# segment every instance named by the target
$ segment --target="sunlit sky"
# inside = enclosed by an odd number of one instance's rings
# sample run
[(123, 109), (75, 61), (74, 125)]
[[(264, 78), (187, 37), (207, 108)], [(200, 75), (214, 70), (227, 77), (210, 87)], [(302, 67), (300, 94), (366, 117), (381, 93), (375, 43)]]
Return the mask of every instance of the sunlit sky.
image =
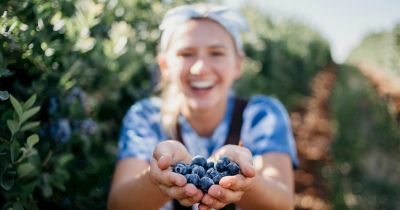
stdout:
[(352, 49), (360, 43), (367, 32), (377, 32), (392, 29), (396, 23), (400, 23), (400, 0), (247, 0), (226, 0), (226, 4), (233, 7), (242, 4), (255, 4), (274, 17), (293, 17), (301, 20), (316, 29), (329, 41), (333, 58), (337, 63), (343, 63)]

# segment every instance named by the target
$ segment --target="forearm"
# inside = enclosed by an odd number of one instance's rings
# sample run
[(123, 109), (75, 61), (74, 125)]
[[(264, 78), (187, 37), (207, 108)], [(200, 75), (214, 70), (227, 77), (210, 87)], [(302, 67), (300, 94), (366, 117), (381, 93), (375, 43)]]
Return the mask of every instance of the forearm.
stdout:
[(135, 178), (125, 182), (112, 187), (109, 198), (108, 205), (108, 209), (113, 210), (118, 210), (141, 209), (159, 209), (170, 199), (164, 195), (150, 179), (149, 172), (148, 168), (138, 175)]
[(293, 198), (293, 189), (290, 188), (282, 183), (275, 180), (269, 180), (264, 178), (258, 173), (252, 186), (243, 196), (241, 200), (237, 203), (241, 208), (245, 210), (270, 209), (272, 210), (277, 209), (281, 210), (286, 209), (294, 209)]

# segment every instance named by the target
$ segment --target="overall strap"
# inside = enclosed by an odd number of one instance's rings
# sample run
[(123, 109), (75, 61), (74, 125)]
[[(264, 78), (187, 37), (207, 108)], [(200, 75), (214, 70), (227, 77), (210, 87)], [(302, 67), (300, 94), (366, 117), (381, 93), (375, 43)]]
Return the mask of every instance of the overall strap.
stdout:
[(237, 145), (240, 143), (240, 137), (241, 129), (243, 121), (243, 113), (246, 106), (248, 102), (247, 100), (240, 98), (235, 98), (235, 101), (233, 110), (233, 114), (232, 114), (230, 123), (229, 128), (228, 135), (225, 141), (224, 145), (230, 144)]
[[(241, 129), (243, 121), (243, 113), (248, 101), (244, 99), (235, 97), (237, 98), (234, 98), (234, 105), (229, 126), (229, 131), (226, 139), (224, 145), (231, 144), (235, 145), (239, 145), (240, 143), (240, 137)], [(174, 210), (190, 210), (193, 208), (191, 207), (186, 207), (181, 205), (178, 201), (174, 199), (173, 202)], [(179, 123), (178, 122), (176, 128), (177, 140), (183, 144), (184, 144)], [(234, 204), (230, 204), (221, 209), (222, 210), (232, 210), (236, 209)]]

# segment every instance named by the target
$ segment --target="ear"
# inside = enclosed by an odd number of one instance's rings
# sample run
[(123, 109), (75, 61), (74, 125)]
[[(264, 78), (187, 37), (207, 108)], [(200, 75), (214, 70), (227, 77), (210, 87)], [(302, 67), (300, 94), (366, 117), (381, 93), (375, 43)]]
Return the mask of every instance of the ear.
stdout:
[(238, 52), (236, 56), (237, 57), (235, 67), (235, 80), (239, 79), (241, 77), (242, 71), (242, 65), (244, 61), (245, 57), (243, 52)]
[(166, 55), (164, 54), (160, 54), (157, 56), (157, 60), (160, 70), (161, 76), (163, 80), (168, 79), (169, 75), (168, 66), (166, 60)]

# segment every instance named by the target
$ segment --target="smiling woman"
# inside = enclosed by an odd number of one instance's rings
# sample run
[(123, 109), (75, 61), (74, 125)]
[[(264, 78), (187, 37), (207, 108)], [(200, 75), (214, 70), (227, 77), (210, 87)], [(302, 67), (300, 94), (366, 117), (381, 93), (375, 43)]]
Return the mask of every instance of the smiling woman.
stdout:
[[(213, 4), (196, 4), (180, 6), (169, 11), (160, 26), (162, 33), (158, 58), (162, 79), (162, 98), (154, 97), (140, 101), (133, 105), (124, 118), (119, 145), (119, 161), (116, 167), (109, 198), (109, 209), (211, 209), (234, 208), (233, 204), (243, 209), (293, 209), (293, 169), (298, 163), (293, 136), (285, 108), (275, 99), (264, 96), (253, 96), (248, 101), (235, 97), (231, 89), (233, 84), (241, 76), (241, 67), (244, 57), (240, 36), (240, 32), (247, 29), (245, 20), (238, 14), (222, 6)], [(196, 154), (212, 160), (226, 157), (239, 165), (240, 174), (222, 177), (219, 181), (219, 185), (212, 185), (207, 192), (199, 190), (194, 184), (188, 183), (183, 175), (172, 172), (172, 167), (179, 162), (188, 164)], [(260, 160), (257, 169), (253, 165), (254, 157)], [(197, 173), (195, 169), (190, 173)]]
[[(190, 20), (184, 25), (176, 28), (175, 32), (170, 41), (170, 42), (175, 43), (159, 55), (159, 61), (162, 74), (164, 79), (169, 83), (177, 86), (180, 93), (182, 98), (181, 104), (173, 106), (177, 109), (181, 108), (184, 115), (191, 115), (199, 113), (193, 110), (203, 110), (200, 117), (208, 120), (208, 124), (202, 124), (194, 125), (194, 129), (197, 125), (201, 135), (206, 136), (211, 134), (214, 127), (222, 119), (226, 105), (226, 98), (220, 96), (227, 95), (234, 80), (238, 78), (240, 74), (240, 68), (242, 60), (242, 53), (236, 53), (234, 42), (231, 37), (220, 25), (213, 21), (206, 19), (199, 19), (197, 20)], [(175, 100), (168, 95), (164, 100)]]

